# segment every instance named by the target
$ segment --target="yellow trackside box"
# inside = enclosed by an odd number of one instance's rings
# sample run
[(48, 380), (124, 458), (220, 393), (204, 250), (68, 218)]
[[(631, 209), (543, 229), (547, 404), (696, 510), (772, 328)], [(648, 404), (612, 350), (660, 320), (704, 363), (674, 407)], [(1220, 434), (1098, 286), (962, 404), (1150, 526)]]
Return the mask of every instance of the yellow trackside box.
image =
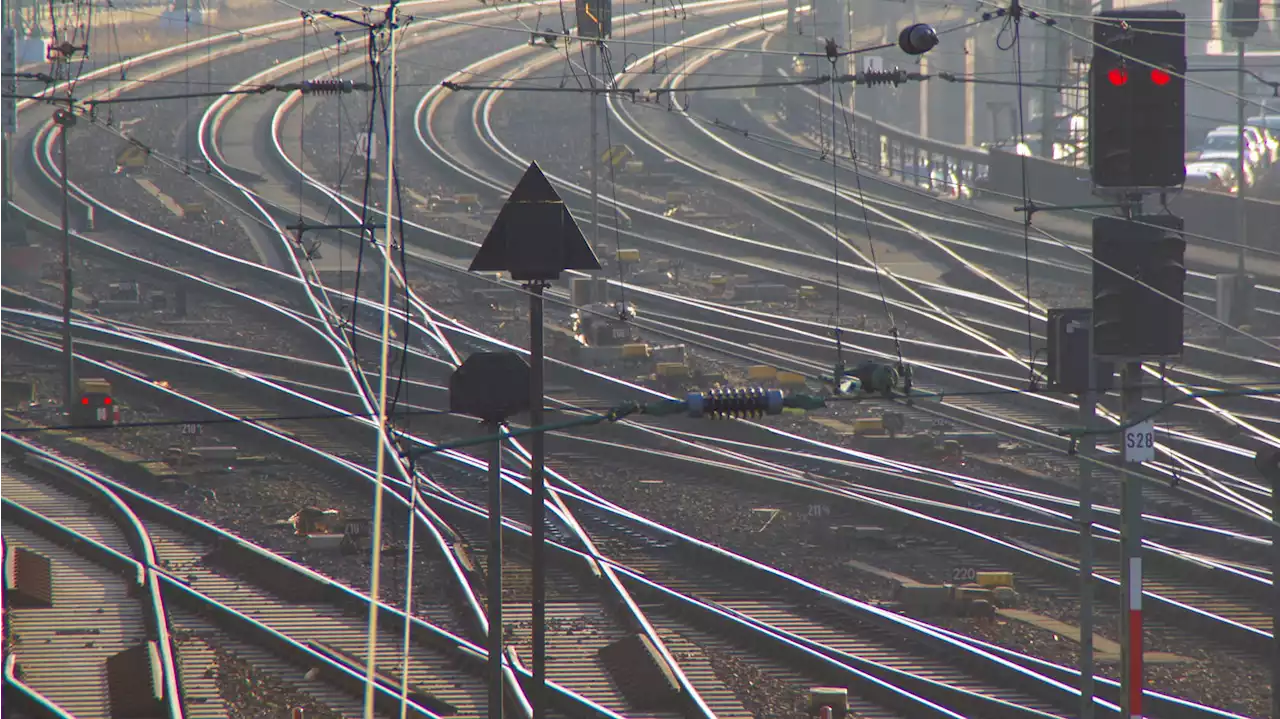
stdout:
[(459, 204), (466, 205), (471, 204), (475, 204), (479, 202), (479, 195), (472, 193), (456, 194), (454, 200)]
[(748, 368), (748, 378), (752, 380), (763, 380), (774, 379), (778, 373), (775, 367), (768, 366), (752, 366)]
[(682, 363), (672, 362), (663, 362), (656, 365), (656, 374), (660, 377), (671, 378), (688, 377), (688, 367)]
[(621, 262), (635, 263), (640, 261), (640, 254), (638, 249), (619, 249), (617, 252), (617, 259)]
[(778, 372), (776, 376), (776, 381), (781, 387), (790, 388), (804, 387), (806, 383), (805, 377), (799, 374), (790, 372)]
[(709, 283), (716, 286), (725, 286), (728, 282), (728, 278), (722, 275), (714, 274), (709, 277)]
[(806, 285), (802, 285), (798, 291), (798, 297), (804, 299), (816, 299), (819, 295), (818, 291), (815, 286)]
[(994, 572), (988, 571), (984, 572), (980, 571), (975, 573), (975, 583), (983, 587), (1001, 587), (999, 586), (1013, 587), (1014, 583), (1014, 574), (1011, 572)]
[(854, 434), (866, 434), (883, 432), (883, 420), (880, 418), (858, 418), (854, 420)]
[(639, 343), (632, 343), (622, 345), (621, 354), (622, 358), (630, 359), (639, 358), (645, 358), (649, 356), (650, 352), (648, 345)]

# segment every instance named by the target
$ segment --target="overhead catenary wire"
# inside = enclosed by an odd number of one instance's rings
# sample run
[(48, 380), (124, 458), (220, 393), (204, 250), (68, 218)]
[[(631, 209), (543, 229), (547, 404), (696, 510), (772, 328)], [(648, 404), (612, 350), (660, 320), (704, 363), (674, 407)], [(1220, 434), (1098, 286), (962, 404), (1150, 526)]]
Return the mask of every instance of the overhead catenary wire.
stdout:
[[(1031, 18), (1090, 46), (1102, 49), (1128, 62), (1134, 63), (1145, 68), (1161, 70), (1171, 76), (1191, 85), (1222, 95), (1239, 102), (1259, 108), (1265, 111), (1271, 109), (1266, 104), (1230, 91), (1190, 77), (1185, 73), (1180, 73), (1108, 46), (1104, 46), (1093, 39), (1084, 36), (1062, 27), (1062, 23), (1054, 22), (1037, 15)], [(1104, 22), (1106, 19), (1090, 18), (1092, 22)]]
[[(608, 170), (610, 175), (610, 188), (613, 216), (613, 230), (615, 249), (615, 264), (617, 264), (619, 288), (618, 319), (625, 320), (628, 316), (625, 278), (623, 264), (619, 258), (622, 249), (619, 225), (621, 219), (619, 206), (617, 200), (617, 186), (613, 158), (611, 152)], [(604, 85), (616, 84), (616, 76), (611, 61), (611, 54), (605, 41), (601, 38), (598, 42), (599, 52), (604, 72), (602, 78), (607, 78)], [(606, 106), (604, 117), (607, 148), (612, 149), (613, 143), (611, 128), (611, 114)], [(598, 171), (596, 165), (601, 159), (594, 157), (590, 159), (593, 174)], [(591, 99), (592, 104), (598, 102), (599, 98), (592, 94)]]
[[(718, 121), (690, 116), (692, 118), (715, 129), (726, 130), (751, 140), (774, 146), (817, 161), (825, 161), (825, 155), (814, 155), (804, 152), (803, 146), (785, 147), (785, 143), (772, 142), (755, 134), (751, 134)], [(1218, 325), (1229, 331), (1259, 342), (1270, 348), (1280, 351), (1280, 347), (1264, 340), (1247, 331), (1231, 325), (1186, 303), (1165, 295), (1164, 297)], [(1047, 239), (1068, 249), (1084, 258), (1089, 263), (1100, 264), (1087, 252), (1059, 238), (1033, 222), (1028, 227), (1034, 229)], [(1007, 218), (971, 208), (973, 211), (1006, 221)], [(907, 188), (909, 192), (929, 197), (934, 200), (941, 201), (920, 191)], [(1147, 284), (1135, 278), (1138, 284), (1158, 292)], [(1207, 240), (1215, 240), (1212, 237), (1200, 236)], [(858, 164), (864, 161), (854, 160)], [(1012, 199), (1020, 199), (1013, 195)], [(874, 178), (884, 182), (888, 181)]]
[[(448, 18), (425, 17), (418, 20), (428, 23), (436, 23), (496, 30), (529, 35), (528, 28), (516, 27)], [(730, 48), (680, 42), (669, 42), (647, 41), (636, 39), (628, 40), (629, 44), (665, 50), (686, 52), (690, 50), (703, 50), (726, 51)], [(806, 57), (824, 58), (825, 54), (820, 52), (804, 53), (759, 49), (750, 49), (734, 48), (732, 52), (740, 52), (753, 55), (786, 57), (791, 58), (798, 55)], [(865, 48), (856, 48), (845, 52), (845, 56), (881, 49), (881, 44)], [(546, 32), (558, 40), (574, 41), (578, 39), (576, 35), (565, 32), (559, 34)], [(939, 35), (971, 27), (970, 22), (960, 26), (937, 30)]]
[[(859, 160), (853, 132), (852, 115), (844, 101), (843, 91), (839, 89), (840, 95), (840, 105), (845, 127), (850, 156), (854, 175), (857, 203), (860, 207), (865, 233), (868, 241), (869, 257), (882, 309), (889, 323), (889, 331), (893, 339), (895, 352), (900, 366), (904, 364), (900, 338), (900, 332), (884, 292), (880, 264), (877, 257), (871, 222), (862, 186), (862, 177), (859, 168)], [(839, 288), (837, 284), (837, 296), (839, 296)]]
[[(1041, 228), (1037, 228), (1038, 232), (1041, 232)], [(856, 170), (856, 160), (855, 162), (855, 172)], [(112, 129), (110, 128), (104, 128), (107, 129)], [(98, 126), (101, 127), (101, 125)], [(235, 206), (233, 205), (232, 205), (233, 207)], [(760, 138), (755, 138), (758, 139)], [(1056, 242), (1056, 237), (1055, 240)]]
[[(395, 107), (397, 3), (392, 0), (386, 11), (384, 26), (387, 38), (388, 72), (390, 111), (388, 121), (386, 187), (386, 213), (383, 276), (383, 306), (378, 399), (379, 415), (375, 449), (376, 455), (374, 485), (375, 489), (371, 544), (370, 595), (374, 600), (369, 607), (366, 668), (363, 719), (374, 719), (378, 609), (377, 601), (380, 596), (383, 509), (387, 454), (393, 449), (388, 435), (388, 365), (390, 345), (392, 265), (392, 224), (390, 220), (393, 204), (395, 160)], [(407, 667), (402, 676), (406, 688), (409, 678)], [(402, 699), (402, 717), (405, 704)]]
[[(1024, 281), (1024, 307), (1026, 318), (1026, 330), (1028, 365), (1028, 386), (1034, 390), (1038, 383), (1036, 368), (1032, 318), (1030, 240), (1030, 228), (1033, 216), (1031, 205), (1027, 156), (1019, 152), (1020, 180), (1024, 213), (1023, 227)], [(1019, 143), (1026, 143), (1025, 120), (1025, 103), (1023, 93), (1022, 41), (1021, 24), (1023, 13), (1019, 0), (1013, 1), (1001, 32), (1012, 31), (1012, 40), (1010, 47), (1014, 54), (1014, 64), (1017, 89), (1016, 93)]]
[[(192, 417), (164, 420), (123, 421), (112, 425), (38, 424), (29, 426), (11, 425), (3, 428), (3, 432), (13, 434), (31, 434), (65, 432), (87, 432), (96, 434), (141, 429), (179, 428), (187, 425), (207, 427), (266, 424), (285, 422), (323, 422), (354, 419), (377, 419), (377, 412), (341, 411), (311, 413), (238, 416), (230, 418), (198, 418)], [(1203, 384), (1183, 385), (1194, 394), (1176, 398), (1168, 404), (1174, 406), (1201, 398), (1266, 397), (1280, 397), (1280, 382), (1257, 382), (1244, 387), (1219, 386)], [(961, 391), (918, 391), (912, 395), (914, 400), (937, 401), (960, 398), (984, 398), (1032, 395), (1051, 396), (1068, 394), (1057, 390), (1040, 389), (1033, 392), (1020, 388)], [(569, 414), (601, 411), (615, 405), (602, 402), (576, 402), (573, 406), (546, 405), (543, 411)], [(396, 417), (445, 417), (462, 415), (447, 409), (414, 408), (398, 410)], [(859, 397), (857, 402), (878, 403), (893, 399), (876, 394)], [(1163, 385), (1152, 383), (1141, 383), (1126, 387), (1132, 389), (1159, 390)], [(1099, 392), (1115, 392), (1122, 388), (1112, 386), (1093, 388)], [(5, 335), (17, 336), (6, 328)]]
[[(834, 386), (839, 391), (845, 369), (843, 355), (843, 335), (841, 325), (841, 284), (839, 212), (838, 151), (836, 115), (837, 111), (836, 91), (837, 57), (835, 40), (828, 40), (828, 56), (831, 68), (830, 94), (831, 110), (831, 128), (830, 147), (832, 174), (832, 216), (834, 241), (833, 246), (836, 286), (835, 303), (834, 337), (836, 344), (836, 362), (833, 374)], [(819, 124), (821, 136), (821, 105), (819, 104)]]

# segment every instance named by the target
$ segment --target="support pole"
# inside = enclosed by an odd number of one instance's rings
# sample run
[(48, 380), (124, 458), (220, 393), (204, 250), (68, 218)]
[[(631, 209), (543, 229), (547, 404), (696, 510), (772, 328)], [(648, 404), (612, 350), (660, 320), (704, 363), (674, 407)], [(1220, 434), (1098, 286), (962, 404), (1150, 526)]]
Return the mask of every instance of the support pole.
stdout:
[[(1063, 34), (1055, 28), (1044, 26), (1045, 35), (1044, 42), (1045, 71), (1042, 80), (1044, 84), (1041, 95), (1041, 143), (1043, 156), (1050, 160), (1054, 159), (1054, 148), (1056, 141), (1056, 117), (1061, 94), (1061, 90), (1051, 85), (1060, 85), (1059, 79), (1060, 67), (1063, 61), (1060, 50)], [(1058, 11), (1058, 3), (1053, 0), (1046, 0), (1046, 10), (1051, 16)]]
[(590, 109), (589, 113), (591, 130), (589, 167), (591, 175), (591, 212), (593, 233), (592, 248), (598, 246), (600, 237), (599, 216), (599, 186), (600, 154), (598, 150), (598, 108), (599, 98), (595, 92), (599, 46), (597, 41), (590, 44), (588, 59), (588, 66)]
[(1280, 581), (1276, 581), (1280, 576), (1280, 474), (1274, 474), (1268, 478), (1271, 480), (1272, 502), (1272, 593), (1273, 597), (1272, 610), (1273, 655), (1272, 664), (1272, 693), (1271, 697), (1272, 717), (1280, 717)]
[[(534, 432), (531, 441), (531, 466), (530, 470), (532, 513), (532, 627), (534, 684), (532, 695), (533, 719), (545, 719), (546, 707), (546, 653), (545, 640), (546, 618), (545, 581), (545, 438), (543, 432)], [(530, 292), (530, 427), (543, 426), (544, 361), (543, 292), (548, 283), (536, 279), (525, 286)]]
[(62, 240), (63, 297), (62, 318), (62, 348), (64, 359), (64, 390), (63, 394), (64, 410), (69, 418), (73, 410), (76, 392), (75, 379), (74, 350), (72, 332), (72, 310), (74, 297), (71, 255), (68, 134), (75, 121), (74, 115), (67, 109), (59, 109), (55, 114), (55, 120), (60, 127), (59, 137), (60, 151), (62, 205), (61, 210)]
[[(1080, 684), (1080, 719), (1093, 719), (1094, 715), (1093, 622), (1093, 613), (1092, 496), (1093, 473), (1092, 464), (1095, 447), (1095, 435), (1086, 434), (1081, 437), (1077, 451), (1080, 458), (1079, 469), (1080, 577), (1080, 654), (1079, 658)], [(1079, 395), (1079, 410), (1082, 426), (1087, 430), (1092, 430), (1096, 417), (1096, 395), (1094, 389), (1098, 384), (1097, 363), (1093, 357), (1092, 334), (1090, 330), (1088, 388)]]
[[(504, 694), (502, 665), (504, 626), (503, 622), (502, 567), (503, 548), (502, 533), (502, 460), (503, 442), (499, 439), (493, 442), (489, 464), (489, 538), (487, 563), (488, 581), (487, 619), (488, 625), (488, 672), (489, 676), (488, 719), (502, 719)], [(485, 422), (485, 432), (499, 436), (503, 426), (497, 422)]]
[[(1122, 474), (1121, 536), (1122, 554), (1121, 570), (1122, 614), (1122, 716), (1128, 719), (1142, 718), (1143, 661), (1142, 570), (1141, 548), (1142, 538), (1142, 486), (1139, 477)], [(1142, 373), (1141, 362), (1127, 362), (1122, 377), (1122, 420), (1127, 421), (1140, 410)], [(1128, 467), (1131, 448), (1122, 440), (1124, 466)]]
[(1245, 166), (1245, 102), (1244, 98), (1245, 86), (1245, 43), (1242, 39), (1237, 42), (1237, 133), (1238, 137), (1237, 178), (1238, 187), (1237, 192), (1235, 225), (1236, 241), (1239, 245), (1236, 285), (1238, 291), (1243, 285), (1248, 239), (1246, 221), (1246, 186), (1244, 170)]
[[(8, 202), (13, 202), (13, 162), (9, 162), (9, 132), (0, 132), (0, 193), (4, 193), (5, 211), (5, 217), (9, 216)], [(9, 28), (9, 0), (0, 0), (0, 36)], [(18, 56), (18, 44), (22, 39), (22, 35), (14, 28), (13, 47), (14, 56)], [(16, 88), (17, 83), (13, 83)]]

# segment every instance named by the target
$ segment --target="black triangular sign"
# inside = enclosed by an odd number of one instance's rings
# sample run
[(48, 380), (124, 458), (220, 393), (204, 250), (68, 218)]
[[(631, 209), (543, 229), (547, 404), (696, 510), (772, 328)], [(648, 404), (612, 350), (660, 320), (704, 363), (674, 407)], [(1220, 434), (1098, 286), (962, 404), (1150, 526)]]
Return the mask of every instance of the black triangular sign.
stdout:
[(512, 192), (507, 202), (536, 202), (540, 203), (551, 202), (563, 202), (561, 198), (539, 167), (536, 162), (531, 162), (525, 173)]
[(598, 260), (564, 203), (535, 162), (531, 164), (502, 209), (469, 267), (470, 271), (508, 271), (515, 280), (549, 280), (558, 278), (564, 269), (587, 270), (601, 269)]

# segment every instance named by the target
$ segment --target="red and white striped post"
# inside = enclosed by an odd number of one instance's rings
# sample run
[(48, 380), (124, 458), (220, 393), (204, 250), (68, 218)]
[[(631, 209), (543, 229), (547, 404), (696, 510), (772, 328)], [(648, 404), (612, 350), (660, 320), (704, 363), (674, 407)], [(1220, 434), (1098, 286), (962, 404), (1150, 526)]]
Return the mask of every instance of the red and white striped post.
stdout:
[(291, 719), (304, 719), (305, 712), (303, 707), (293, 707), (291, 714)]
[(1127, 594), (1128, 616), (1128, 645), (1129, 649), (1128, 664), (1129, 685), (1128, 712), (1130, 719), (1138, 719), (1142, 718), (1142, 694), (1144, 681), (1142, 595), (1142, 558), (1138, 557), (1129, 557), (1128, 564), (1129, 585)]
[[(1121, 715), (1129, 719), (1142, 719), (1142, 695), (1144, 683), (1142, 597), (1142, 478), (1136, 472), (1122, 474), (1121, 525), (1122, 564), (1121, 569), (1121, 591), (1123, 604), (1122, 627)], [(1125, 470), (1154, 457), (1154, 429), (1149, 420), (1126, 429), (1121, 443)], [(1140, 362), (1128, 362), (1122, 375), (1121, 412), (1126, 423), (1139, 408), (1142, 400), (1142, 366)]]

